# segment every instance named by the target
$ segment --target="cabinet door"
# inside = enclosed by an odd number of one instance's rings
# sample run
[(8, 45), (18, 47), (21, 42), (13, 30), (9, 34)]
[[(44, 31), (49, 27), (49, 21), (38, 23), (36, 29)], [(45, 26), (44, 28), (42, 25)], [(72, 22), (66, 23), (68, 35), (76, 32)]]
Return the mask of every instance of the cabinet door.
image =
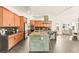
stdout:
[(19, 40), (20, 42), (23, 38), (23, 32), (19, 33)]
[(15, 22), (15, 26), (20, 26), (20, 20), (19, 16), (15, 15), (14, 16)]
[(23, 31), (23, 27), (24, 29), (23, 24), (24, 26), (23, 22), (23, 18), (20, 18), (20, 26), (19, 31)]
[(18, 42), (21, 41), (21, 33), (19, 33), (18, 36)]
[(21, 25), (22, 31), (24, 31), (24, 19), (23, 17)]
[(19, 31), (24, 31), (24, 20), (25, 18), (21, 16), (20, 17), (20, 26)]
[(3, 24), (3, 20), (2, 19), (3, 15), (2, 11), (3, 13), (2, 8), (1, 6), (0, 9), (0, 26), (4, 25)]
[(15, 35), (15, 39), (13, 40), (15, 40), (15, 44), (19, 43), (18, 42), (18, 35)]
[(3, 26), (14, 26), (14, 14), (10, 11), (4, 8), (3, 9)]
[(9, 11), (9, 20), (8, 18), (9, 24), (10, 26), (14, 26), (14, 14), (13, 13)]
[(11, 49), (15, 44), (14, 37), (10, 37), (9, 39), (8, 37), (8, 49)]
[(24, 39), (24, 32), (22, 32), (22, 39)]
[(22, 38), (23, 40), (24, 35), (23, 31), (20, 36), (22, 41)]
[(20, 41), (22, 40), (22, 35), (23, 34), (19, 33), (15, 35), (15, 39), (13, 40), (15, 40), (15, 44), (16, 44)]
[(4, 9), (3, 10), (3, 26), (9, 26), (9, 21), (10, 17), (9, 19), (9, 14), (8, 10)]

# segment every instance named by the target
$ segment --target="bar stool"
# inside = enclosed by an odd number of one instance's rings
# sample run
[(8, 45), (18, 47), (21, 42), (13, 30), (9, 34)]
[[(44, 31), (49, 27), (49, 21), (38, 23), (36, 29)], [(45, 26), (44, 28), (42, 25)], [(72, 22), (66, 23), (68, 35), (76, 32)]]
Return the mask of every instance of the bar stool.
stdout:
[(75, 35), (72, 36), (72, 40), (78, 40), (78, 36), (77, 33), (72, 33)]

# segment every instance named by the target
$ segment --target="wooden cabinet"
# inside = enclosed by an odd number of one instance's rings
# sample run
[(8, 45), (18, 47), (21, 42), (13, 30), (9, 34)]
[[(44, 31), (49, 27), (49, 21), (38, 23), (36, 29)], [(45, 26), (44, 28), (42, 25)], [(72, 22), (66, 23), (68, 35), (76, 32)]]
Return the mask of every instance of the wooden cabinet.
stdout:
[(15, 44), (16, 44), (22, 40), (23, 38), (23, 32), (16, 34), (15, 37)]
[(0, 26), (15, 26), (19, 27), (20, 25), (20, 20), (19, 16), (15, 14), (7, 9), (3, 7), (0, 7)]
[(24, 32), (20, 33), (20, 36), (21, 40), (25, 38), (23, 38), (24, 36)]
[(22, 33), (19, 33), (19, 41), (23, 40), (22, 39), (22, 36), (21, 35)]
[(18, 33), (13, 35), (10, 35), (8, 38), (8, 51), (10, 49), (19, 42), (23, 39), (23, 32)]
[(20, 42), (21, 41), (20, 34), (19, 32), (17, 38), (18, 36), (18, 40), (16, 41)]
[(0, 8), (0, 26), (2, 26), (3, 22), (3, 17), (2, 19), (3, 15), (3, 11), (1, 7)]
[(0, 50), (4, 51), (8, 51), (9, 50), (13, 47), (23, 39), (23, 32), (21, 32), (19, 33), (7, 36), (0, 36), (0, 48), (1, 46)]
[(32, 20), (31, 19), (30, 24), (35, 26), (36, 27), (50, 27), (52, 25), (52, 21), (48, 21), (48, 23), (44, 23), (44, 21), (40, 20)]
[(8, 22), (9, 20), (9, 25), (12, 26), (14, 26), (14, 13), (9, 12), (9, 18)]
[(3, 26), (9, 26), (9, 21), (10, 17), (9, 19), (9, 14), (8, 10), (4, 9), (3, 10)]
[(5, 27), (3, 26), (8, 27), (12, 27), (13, 26), (14, 27), (15, 26), (19, 28), (20, 26), (20, 32), (19, 30), (20, 33), (15, 34), (8, 36), (8, 40), (7, 38), (8, 42), (8, 46), (7, 44), (8, 47), (8, 50), (12, 48), (12, 47), (23, 39), (24, 33), (23, 34), (24, 28), (24, 22), (27, 22), (25, 20), (26, 18), (22, 16), (21, 18), (17, 15), (9, 10), (3, 7), (0, 7), (0, 26), (1, 26)]
[(24, 22), (26, 22), (26, 18), (23, 16), (20, 17), (14, 13), (3, 7), (0, 7), (0, 26), (15, 26), (20, 27), (20, 31), (23, 31), (24, 29)]
[(26, 18), (22, 16), (20, 16), (20, 26), (19, 31), (24, 31), (24, 23), (26, 22)]
[(20, 38), (19, 39), (19, 34), (16, 34), (15, 37), (15, 44), (17, 44), (18, 43)]
[(3, 9), (3, 26), (14, 26), (14, 14), (8, 10), (7, 9)]
[(20, 26), (20, 20), (19, 16), (15, 14), (14, 17), (15, 26), (19, 26), (18, 27)]
[(22, 31), (20, 34), (19, 32), (19, 41), (23, 40), (23, 36), (24, 38), (23, 33)]
[(7, 9), (3, 7), (0, 7), (0, 26), (14, 26), (14, 13), (13, 13)]
[(8, 37), (8, 50), (12, 48), (15, 44), (14, 36), (10, 37)]

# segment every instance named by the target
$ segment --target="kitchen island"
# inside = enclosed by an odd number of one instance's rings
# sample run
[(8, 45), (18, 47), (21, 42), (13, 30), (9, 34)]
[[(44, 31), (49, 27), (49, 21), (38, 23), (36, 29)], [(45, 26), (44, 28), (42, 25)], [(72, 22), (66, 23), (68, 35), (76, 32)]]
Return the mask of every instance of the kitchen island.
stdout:
[(28, 52), (49, 52), (49, 34), (48, 36), (47, 32), (32, 32), (29, 37), (30, 37), (29, 47), (30, 49), (29, 48), (30, 51)]

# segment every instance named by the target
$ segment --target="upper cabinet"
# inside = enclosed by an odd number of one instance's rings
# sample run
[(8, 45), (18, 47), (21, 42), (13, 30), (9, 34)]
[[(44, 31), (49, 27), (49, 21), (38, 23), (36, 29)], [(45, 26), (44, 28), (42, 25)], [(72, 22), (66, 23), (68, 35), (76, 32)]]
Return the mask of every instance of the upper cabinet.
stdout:
[(40, 20), (30, 20), (30, 24), (36, 27), (51, 27), (52, 23), (52, 21), (48, 21), (48, 23), (44, 23), (44, 21)]
[(24, 31), (24, 23), (27, 22), (26, 18), (24, 16), (20, 16), (20, 26), (19, 31)]
[(0, 7), (0, 26), (14, 26), (14, 13), (13, 13), (7, 9), (3, 7)]
[(8, 22), (9, 19), (8, 14), (9, 16), (9, 12), (5, 9), (3, 9), (3, 26), (8, 26), (9, 24), (9, 20)]
[(3, 19), (2, 21), (3, 17), (2, 19), (3, 15), (3, 11), (1, 7), (0, 8), (0, 25), (1, 27), (3, 23)]
[(19, 16), (15, 14), (14, 16), (15, 26), (18, 26), (19, 28), (20, 24), (20, 20)]
[(10, 26), (14, 26), (14, 13), (9, 12), (9, 24)]
[(13, 27), (12, 26), (14, 27), (15, 26), (21, 29), (18, 30), (23, 31), (24, 29), (24, 22), (26, 22), (26, 18), (23, 16), (19, 16), (16, 14), (7, 9), (3, 7), (0, 7), (0, 26), (4, 26), (11, 27), (9, 26)]
[(3, 8), (3, 26), (14, 26), (14, 14), (8, 10)]

